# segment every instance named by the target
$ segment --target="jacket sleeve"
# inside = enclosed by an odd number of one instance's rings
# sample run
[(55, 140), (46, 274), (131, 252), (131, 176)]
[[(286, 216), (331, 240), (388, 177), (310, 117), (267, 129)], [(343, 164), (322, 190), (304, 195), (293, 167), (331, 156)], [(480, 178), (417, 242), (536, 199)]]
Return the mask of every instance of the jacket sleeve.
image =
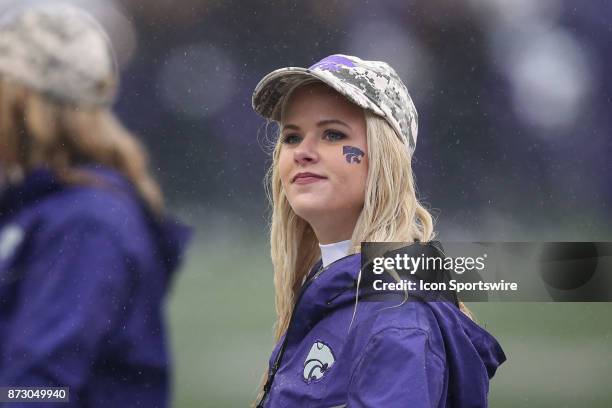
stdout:
[[(78, 406), (75, 394), (86, 384), (90, 371), (94, 366), (101, 345), (108, 339), (108, 335), (120, 320), (131, 289), (126, 260), (120, 245), (109, 227), (93, 222), (78, 221), (58, 228), (42, 242), (34, 243), (22, 270), (17, 303), (6, 331), (0, 356), (0, 386), (66, 386), (70, 388), (70, 406)], [(54, 404), (44, 404), (50, 408)], [(57, 406), (67, 407), (65, 403)]]
[(438, 354), (430, 350), (427, 333), (421, 329), (415, 328), (387, 328), (372, 336), (360, 358), (356, 361), (351, 379), (349, 383), (347, 408), (368, 407), (397, 407), (426, 408), (437, 407), (442, 396), (443, 386), (445, 379), (445, 362)]

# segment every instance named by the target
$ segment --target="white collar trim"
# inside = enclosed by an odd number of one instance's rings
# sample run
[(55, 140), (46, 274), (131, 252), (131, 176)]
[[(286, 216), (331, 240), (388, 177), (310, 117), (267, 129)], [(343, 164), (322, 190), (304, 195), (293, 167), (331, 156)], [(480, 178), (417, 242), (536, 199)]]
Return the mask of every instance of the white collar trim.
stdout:
[(349, 254), (351, 247), (351, 240), (347, 240), (329, 244), (319, 244), (321, 252), (323, 264), (323, 267), (326, 267), (337, 260), (347, 256)]

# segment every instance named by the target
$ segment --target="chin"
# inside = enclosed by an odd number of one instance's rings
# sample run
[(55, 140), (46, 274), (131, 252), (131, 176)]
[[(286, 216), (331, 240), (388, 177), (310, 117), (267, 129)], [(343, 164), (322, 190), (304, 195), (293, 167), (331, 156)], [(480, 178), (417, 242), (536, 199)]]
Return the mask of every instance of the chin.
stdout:
[(322, 213), (329, 211), (329, 206), (324, 202), (322, 200), (316, 199), (315, 200), (304, 197), (296, 200), (291, 201), (290, 204), (293, 211), (300, 217), (307, 221), (308, 221)]

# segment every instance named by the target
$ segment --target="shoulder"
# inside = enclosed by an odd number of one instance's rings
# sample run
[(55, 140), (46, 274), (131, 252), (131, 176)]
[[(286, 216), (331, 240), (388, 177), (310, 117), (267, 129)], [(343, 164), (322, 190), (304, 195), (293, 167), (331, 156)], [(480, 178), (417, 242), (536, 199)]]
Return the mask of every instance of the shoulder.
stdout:
[(41, 210), (48, 213), (52, 213), (58, 221), (77, 221), (82, 220), (86, 222), (97, 223), (119, 228), (127, 223), (131, 223), (142, 218), (144, 212), (141, 204), (134, 194), (129, 191), (109, 185), (101, 184), (79, 184), (77, 185), (68, 185), (58, 192), (48, 197), (41, 205)]
[(435, 315), (428, 303), (417, 301), (396, 302), (376, 302), (370, 307), (370, 311), (360, 325), (369, 330), (372, 334), (389, 330), (411, 330), (420, 331), (430, 336), (439, 333), (439, 327)]
[[(432, 308), (437, 306), (417, 301), (402, 302), (364, 302), (358, 306), (355, 322), (349, 333), (349, 349), (351, 354), (356, 357), (362, 354), (374, 346), (388, 344), (396, 348), (423, 348), (443, 362), (446, 354), (442, 332), (438, 319)], [(448, 309), (445, 313), (456, 313), (451, 309), (456, 307), (448, 304)], [(457, 308), (457, 314), (461, 312)]]
[[(349, 399), (366, 406), (395, 406), (400, 400), (409, 405), (421, 406), (426, 401), (439, 401), (443, 391), (448, 364), (443, 342), (435, 318), (427, 311), (428, 305), (420, 302), (406, 302), (400, 306), (383, 308), (378, 310), (359, 324), (350, 336), (347, 352), (350, 353), (351, 369), (351, 377), (349, 381)], [(388, 381), (389, 375), (394, 377), (393, 386)], [(436, 406), (435, 402), (425, 406)]]
[(139, 201), (130, 191), (101, 184), (80, 184), (76, 185), (65, 185), (59, 190), (42, 198), (30, 206), (27, 210), (36, 227), (30, 230), (44, 242), (75, 233), (81, 233), (105, 235), (114, 240), (116, 245), (126, 248), (133, 247), (136, 242), (140, 242), (151, 234), (147, 214)]

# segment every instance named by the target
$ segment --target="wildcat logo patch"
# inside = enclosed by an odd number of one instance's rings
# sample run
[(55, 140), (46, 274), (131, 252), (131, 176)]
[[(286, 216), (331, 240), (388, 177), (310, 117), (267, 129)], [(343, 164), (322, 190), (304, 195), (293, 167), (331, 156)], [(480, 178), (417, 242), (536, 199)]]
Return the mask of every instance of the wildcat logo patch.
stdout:
[(315, 381), (321, 379), (334, 363), (335, 361), (332, 351), (329, 346), (321, 342), (315, 342), (309, 352), (304, 363), (303, 377), (308, 382)]

